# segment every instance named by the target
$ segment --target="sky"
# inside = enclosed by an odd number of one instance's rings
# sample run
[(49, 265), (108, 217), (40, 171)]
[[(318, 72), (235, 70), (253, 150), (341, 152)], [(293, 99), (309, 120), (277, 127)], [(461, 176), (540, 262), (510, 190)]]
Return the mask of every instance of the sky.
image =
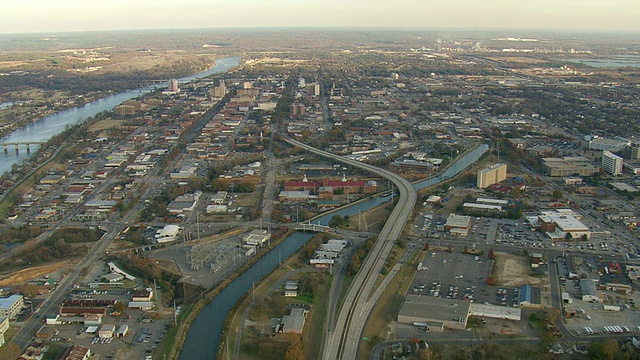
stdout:
[(378, 27), (468, 29), (488, 29), (578, 30), (640, 32), (640, 0), (634, 0), (279, 0), (107, 0), (97, 1), (75, 0), (10, 0), (2, 5), (2, 20), (0, 24), (0, 33), (25, 33), (149, 29), (225, 28), (236, 27)]

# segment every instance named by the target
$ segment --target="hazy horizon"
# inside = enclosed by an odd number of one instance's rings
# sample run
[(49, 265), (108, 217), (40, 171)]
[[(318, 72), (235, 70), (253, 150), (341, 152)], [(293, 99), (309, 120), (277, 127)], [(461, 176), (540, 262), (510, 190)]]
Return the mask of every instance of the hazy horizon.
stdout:
[(108, 2), (88, 3), (77, 0), (26, 0), (21, 2), (12, 2), (3, 6), (4, 20), (0, 25), (0, 33), (7, 34), (139, 30), (178, 30), (256, 28), (368, 28), (419, 30), (436, 29), (482, 31), (518, 30), (635, 33), (640, 32), (640, 2), (631, 0), (568, 0), (559, 3), (554, 0), (527, 1), (485, 0), (418, 1), (412, 0), (383, 1), (379, 0), (323, 1), (311, 0), (303, 2), (291, 0), (264, 1), (250, 0), (237, 0), (233, 2), (213, 2), (205, 0), (191, 0), (179, 3), (167, 0), (140, 0), (136, 1), (114, 0)]

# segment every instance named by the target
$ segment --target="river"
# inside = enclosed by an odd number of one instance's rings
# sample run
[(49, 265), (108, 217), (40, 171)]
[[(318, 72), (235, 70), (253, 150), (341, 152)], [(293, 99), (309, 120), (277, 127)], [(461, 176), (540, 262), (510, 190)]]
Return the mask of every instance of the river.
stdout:
[[(225, 320), (234, 305), (245, 293), (251, 289), (253, 282), (257, 282), (278, 266), (280, 257), (284, 259), (297, 251), (314, 234), (310, 233), (295, 232), (262, 258), (253, 266), (238, 277), (215, 297), (210, 303), (206, 305), (194, 321), (189, 330), (179, 357), (180, 360), (203, 359), (215, 359)], [(451, 178), (478, 160), (489, 148), (487, 144), (483, 144), (463, 156), (441, 174), (430, 179), (414, 184), (414, 188), (418, 190), (434, 185)], [(372, 198), (316, 219), (315, 222), (326, 226), (333, 215), (347, 215), (352, 216), (370, 209), (390, 200), (390, 196)]]
[[(162, 88), (166, 87), (167, 83), (152, 85), (116, 94), (88, 103), (83, 106), (71, 108), (45, 117), (16, 131), (1, 139), (0, 143), (13, 142), (23, 143), (32, 142), (45, 142), (63, 131), (69, 126), (75, 125), (103, 111), (109, 111), (124, 101), (141, 96), (152, 91), (157, 87)], [(5, 153), (0, 148), (0, 175), (9, 170), (13, 164), (22, 162), (38, 149), (38, 145), (31, 145), (31, 153), (27, 153), (26, 148), (21, 146), (19, 152), (15, 152), (13, 146)], [(178, 79), (179, 83), (186, 83), (211, 75), (224, 72), (239, 64), (240, 57), (217, 59), (215, 66), (203, 72)], [(2, 104), (10, 107), (9, 103)]]
[(640, 67), (640, 56), (636, 55), (621, 55), (610, 58), (592, 58), (570, 59), (563, 59), (571, 62), (579, 63), (594, 67), (616, 68), (621, 67)]

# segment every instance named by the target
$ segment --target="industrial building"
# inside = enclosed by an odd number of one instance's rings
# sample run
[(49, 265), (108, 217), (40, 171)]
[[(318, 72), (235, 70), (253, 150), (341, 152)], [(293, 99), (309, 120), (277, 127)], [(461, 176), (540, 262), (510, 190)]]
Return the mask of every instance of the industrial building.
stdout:
[(593, 301), (598, 302), (602, 302), (602, 300), (599, 296), (597, 289), (597, 285), (595, 280), (589, 279), (580, 279), (580, 286), (582, 297), (582, 301), (585, 301), (589, 302)]
[(112, 338), (114, 335), (116, 329), (114, 324), (103, 324), (98, 331), (98, 337), (103, 338)]
[(585, 157), (564, 157), (562, 158), (543, 158), (543, 168), (546, 174), (553, 177), (560, 177), (573, 176), (576, 174), (579, 176), (591, 176), (598, 172), (598, 168), (592, 164), (591, 160)]
[(537, 309), (541, 308), (541, 300), (540, 289), (527, 284), (520, 287), (519, 296), (519, 304), (521, 308), (537, 308)]
[(482, 170), (478, 171), (477, 178), (477, 187), (483, 189), (500, 182), (506, 179), (507, 173), (507, 165), (503, 163), (499, 163), (491, 166)]
[(5, 317), (12, 318), (19, 314), (21, 310), (24, 305), (24, 300), (22, 295), (15, 294), (5, 298), (0, 298), (0, 317)]
[(602, 168), (608, 173), (615, 176), (621, 175), (623, 170), (623, 158), (614, 154), (609, 151), (603, 151), (602, 158)]
[(470, 302), (466, 301), (451, 299), (443, 299), (429, 296), (407, 295), (405, 301), (402, 305), (398, 315), (398, 322), (402, 323), (411, 324), (415, 322), (427, 323), (430, 330), (441, 330), (447, 328), (457, 330), (465, 330), (470, 310)]
[(291, 308), (289, 315), (285, 315), (282, 319), (282, 333), (291, 333), (302, 334), (306, 318), (308, 311), (303, 308)]
[(267, 230), (255, 229), (249, 233), (244, 236), (242, 240), (245, 245), (257, 246), (261, 246), (269, 240), (271, 236)]
[(472, 212), (495, 213), (499, 213), (503, 210), (502, 206), (496, 205), (483, 204), (473, 203), (464, 203), (463, 205), (463, 209), (468, 212)]

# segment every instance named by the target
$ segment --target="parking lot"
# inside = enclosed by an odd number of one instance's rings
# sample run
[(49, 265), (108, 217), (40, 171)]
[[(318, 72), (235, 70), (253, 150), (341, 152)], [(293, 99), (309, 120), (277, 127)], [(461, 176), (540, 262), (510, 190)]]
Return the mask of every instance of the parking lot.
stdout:
[(120, 318), (115, 318), (108, 316), (103, 320), (103, 324), (110, 324), (115, 325), (116, 331), (123, 323), (129, 326), (129, 332), (124, 338), (99, 338), (97, 333), (87, 333), (88, 326), (78, 324), (56, 325), (59, 334), (47, 341), (54, 343), (70, 338), (72, 343), (77, 344), (91, 348), (92, 353), (98, 355), (100, 359), (113, 359), (117, 360), (142, 359), (147, 355), (151, 354), (166, 332), (171, 327), (170, 319), (151, 319), (141, 311), (135, 310), (127, 310), (126, 314), (131, 316), (131, 320), (127, 316)]
[(486, 281), (491, 268), (491, 261), (484, 256), (476, 256), (467, 254), (443, 252), (429, 252), (421, 261), (421, 270), (418, 270), (407, 293), (416, 295), (465, 300), (475, 302), (489, 303), (496, 305), (513, 306), (513, 300), (517, 295), (514, 288), (500, 288), (500, 296), (496, 293), (498, 288), (487, 285)]

